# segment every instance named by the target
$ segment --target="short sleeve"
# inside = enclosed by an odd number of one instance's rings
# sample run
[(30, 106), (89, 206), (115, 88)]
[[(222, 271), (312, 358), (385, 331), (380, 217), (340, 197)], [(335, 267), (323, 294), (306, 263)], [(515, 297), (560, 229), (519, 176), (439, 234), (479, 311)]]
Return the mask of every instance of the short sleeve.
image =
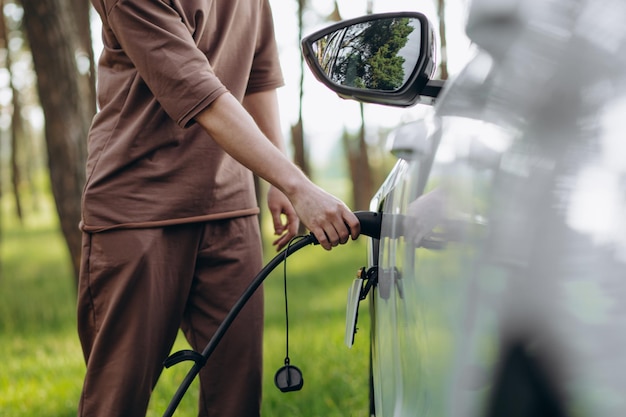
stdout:
[(284, 85), (284, 81), (279, 58), (278, 50), (276, 42), (273, 18), (271, 8), (268, 0), (262, 0), (263, 4), (260, 17), (259, 27), (255, 55), (246, 92), (246, 94), (263, 91), (280, 87)]
[(108, 23), (121, 48), (157, 100), (168, 115), (183, 127), (189, 124), (195, 115), (227, 90), (215, 74), (205, 54), (198, 49), (191, 34), (178, 13), (163, 1), (126, 0), (116, 2), (109, 12)]

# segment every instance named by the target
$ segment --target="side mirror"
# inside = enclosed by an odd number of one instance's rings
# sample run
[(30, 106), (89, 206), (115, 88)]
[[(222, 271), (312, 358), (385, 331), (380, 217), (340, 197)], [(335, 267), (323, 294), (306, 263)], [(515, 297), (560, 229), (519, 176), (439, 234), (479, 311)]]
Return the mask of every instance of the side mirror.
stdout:
[(436, 98), (444, 82), (431, 80), (436, 67), (435, 58), (435, 40), (433, 28), (429, 21), (423, 14), (416, 12), (393, 12), (365, 16), (340, 22), (305, 37), (301, 43), (304, 57), (309, 67), (317, 79), (343, 98), (372, 103), (403, 107), (414, 105), (423, 96)]

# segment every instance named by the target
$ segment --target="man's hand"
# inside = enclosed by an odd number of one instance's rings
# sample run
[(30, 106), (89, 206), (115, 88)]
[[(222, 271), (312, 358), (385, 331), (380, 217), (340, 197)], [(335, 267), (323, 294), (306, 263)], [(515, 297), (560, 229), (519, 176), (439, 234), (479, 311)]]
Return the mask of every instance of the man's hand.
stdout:
[(354, 240), (360, 235), (360, 222), (354, 214), (343, 202), (307, 180), (290, 195), (292, 203), (301, 221), (314, 235), (324, 249), (329, 250), (333, 247), (347, 242), (350, 237)]
[(299, 219), (292, 205), (288, 199), (281, 191), (270, 185), (267, 196), (268, 207), (272, 217), (275, 235), (279, 236), (273, 243), (278, 252), (285, 247), (293, 237), (297, 234), (299, 226)]

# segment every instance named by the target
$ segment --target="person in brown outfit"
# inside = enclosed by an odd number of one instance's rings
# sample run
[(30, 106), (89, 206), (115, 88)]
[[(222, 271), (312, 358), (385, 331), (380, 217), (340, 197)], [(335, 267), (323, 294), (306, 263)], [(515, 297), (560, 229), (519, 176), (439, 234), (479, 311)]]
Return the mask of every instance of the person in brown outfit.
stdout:
[[(78, 416), (145, 416), (151, 394), (180, 327), (194, 349), (201, 352), (219, 324), (262, 266), (261, 246), (252, 171), (269, 182), (268, 203), (277, 237), (274, 243), (281, 250), (296, 233), (301, 220), (327, 250), (359, 235), (359, 222), (345, 204), (316, 186), (285, 156), (275, 89), (283, 84), (268, 0), (91, 0), (102, 21), (103, 51), (98, 64), (98, 113), (94, 118), (88, 140), (87, 180), (83, 196), (83, 248), (78, 299), (78, 330), (87, 366), (78, 412)], [(260, 416), (263, 306), (262, 292), (257, 291), (227, 332), (200, 375), (199, 416), (241, 417)]]

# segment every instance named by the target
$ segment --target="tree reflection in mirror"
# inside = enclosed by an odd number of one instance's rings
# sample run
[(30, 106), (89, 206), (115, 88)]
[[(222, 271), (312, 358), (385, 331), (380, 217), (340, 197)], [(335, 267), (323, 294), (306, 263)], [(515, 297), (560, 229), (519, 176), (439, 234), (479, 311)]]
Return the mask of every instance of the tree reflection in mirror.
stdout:
[(396, 17), (358, 23), (332, 32), (313, 43), (313, 50), (321, 68), (330, 80), (340, 85), (354, 88), (390, 91), (397, 91), (407, 83), (420, 55), (421, 35), (421, 23), (417, 18), (405, 17)]

